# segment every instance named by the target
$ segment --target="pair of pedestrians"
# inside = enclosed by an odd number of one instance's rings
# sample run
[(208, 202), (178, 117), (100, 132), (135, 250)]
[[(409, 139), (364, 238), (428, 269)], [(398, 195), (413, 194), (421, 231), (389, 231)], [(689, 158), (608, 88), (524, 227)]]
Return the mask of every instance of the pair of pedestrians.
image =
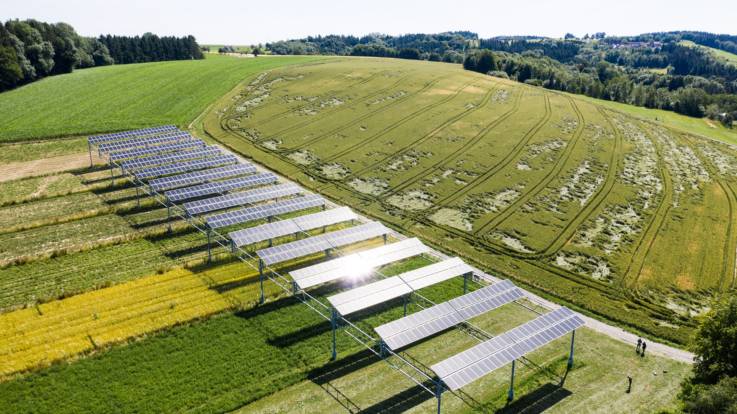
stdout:
[(642, 338), (638, 338), (637, 342), (636, 353), (642, 357), (644, 357), (647, 346), (647, 344)]

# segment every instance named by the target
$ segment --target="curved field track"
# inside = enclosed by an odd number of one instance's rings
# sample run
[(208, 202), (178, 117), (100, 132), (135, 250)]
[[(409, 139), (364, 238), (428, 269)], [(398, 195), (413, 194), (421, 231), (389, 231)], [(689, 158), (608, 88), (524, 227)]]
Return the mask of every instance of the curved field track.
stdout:
[[(693, 326), (690, 316), (700, 313), (710, 295), (734, 287), (737, 236), (732, 223), (737, 205), (737, 147), (633, 116), (594, 101), (470, 72), (451, 64), (384, 59), (340, 59), (319, 65), (282, 67), (265, 73), (222, 98), (203, 119), (203, 130), (221, 143), (335, 199), (455, 253), (489, 270), (551, 295), (578, 308), (675, 342), (686, 342)], [(673, 252), (682, 252), (675, 261)]]

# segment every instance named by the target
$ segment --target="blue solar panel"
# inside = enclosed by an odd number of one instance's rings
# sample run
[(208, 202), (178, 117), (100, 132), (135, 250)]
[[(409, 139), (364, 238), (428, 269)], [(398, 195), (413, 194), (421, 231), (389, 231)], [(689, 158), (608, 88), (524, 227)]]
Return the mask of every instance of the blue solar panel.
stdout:
[(307, 209), (324, 206), (326, 202), (322, 197), (312, 194), (304, 196), (241, 209), (213, 215), (206, 218), (208, 226), (215, 229), (238, 224), (249, 223), (247, 222), (258, 220)]
[(154, 190), (159, 191), (167, 190), (181, 187), (194, 185), (226, 178), (250, 174), (258, 171), (252, 164), (237, 164), (218, 168), (199, 171), (151, 180), (149, 184)]
[(108, 154), (120, 151), (124, 151), (140, 147), (148, 147), (179, 142), (185, 140), (193, 138), (188, 132), (176, 131), (176, 132), (157, 135), (150, 137), (132, 139), (120, 142), (107, 143), (99, 145), (98, 150), (101, 154)]
[(140, 179), (148, 179), (197, 170), (224, 165), (234, 164), (238, 162), (238, 158), (231, 154), (211, 158), (201, 159), (175, 164), (156, 167), (135, 172), (134, 175)]
[(222, 155), (222, 151), (216, 147), (212, 146), (210, 147), (202, 147), (196, 150), (190, 151), (181, 151), (174, 154), (169, 154), (131, 160), (122, 162), (121, 167), (125, 170), (133, 170), (152, 167), (153, 166), (171, 164), (192, 159), (212, 157), (218, 155)]
[(275, 183), (278, 178), (272, 173), (264, 173), (262, 174), (252, 175), (243, 177), (239, 177), (227, 180), (207, 183), (199, 185), (172, 190), (165, 193), (166, 197), (173, 202), (177, 202), (182, 200), (216, 194), (222, 194), (234, 190)]
[(119, 161), (128, 159), (154, 156), (177, 151), (179, 150), (194, 149), (205, 146), (204, 142), (198, 139), (188, 139), (179, 142), (157, 146), (132, 149), (130, 150), (114, 152), (110, 154), (110, 159), (113, 161)]
[(288, 196), (302, 193), (304, 189), (294, 184), (288, 183), (242, 192), (238, 192), (218, 197), (184, 203), (184, 207), (188, 214), (193, 215), (205, 213), (224, 209)]
[(171, 125), (163, 126), (125, 131), (114, 133), (91, 136), (88, 138), (88, 142), (92, 144), (97, 144), (105, 142), (117, 141), (133, 137), (150, 135), (166, 131), (175, 130), (177, 126)]

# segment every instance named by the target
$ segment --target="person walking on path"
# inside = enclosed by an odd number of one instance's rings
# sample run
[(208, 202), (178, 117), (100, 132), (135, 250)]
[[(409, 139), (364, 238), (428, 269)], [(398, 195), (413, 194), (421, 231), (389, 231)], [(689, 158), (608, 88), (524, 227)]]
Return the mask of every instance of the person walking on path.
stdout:
[(632, 382), (633, 380), (631, 375), (629, 375), (627, 376), (628, 382), (628, 386), (626, 392), (627, 393), (629, 394), (631, 391), (632, 386)]
[(640, 353), (640, 349), (642, 345), (642, 339), (638, 337), (636, 351), (637, 355), (638, 354)]
[(641, 358), (642, 357), (644, 357), (646, 348), (647, 346), (645, 341), (643, 341), (642, 346)]

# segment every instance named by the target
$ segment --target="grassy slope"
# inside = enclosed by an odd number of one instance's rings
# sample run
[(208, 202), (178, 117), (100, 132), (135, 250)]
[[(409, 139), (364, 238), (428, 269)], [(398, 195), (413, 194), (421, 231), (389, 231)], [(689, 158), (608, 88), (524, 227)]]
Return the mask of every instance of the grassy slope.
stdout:
[(680, 44), (691, 47), (699, 47), (705, 49), (709, 51), (717, 57), (727, 61), (734, 64), (737, 64), (737, 55), (723, 50), (701, 45), (697, 45), (697, 44), (691, 41), (681, 41)]
[(205, 109), (212, 101), (224, 94), (245, 78), (255, 73), (280, 66), (317, 59), (313, 57), (294, 57), (254, 59), (237, 59), (209, 54), (206, 60), (194, 61), (180, 61), (145, 64), (121, 65), (81, 70), (65, 75), (50, 77), (15, 90), (0, 94), (0, 141), (15, 141), (136, 128), (162, 124), (184, 125)]

